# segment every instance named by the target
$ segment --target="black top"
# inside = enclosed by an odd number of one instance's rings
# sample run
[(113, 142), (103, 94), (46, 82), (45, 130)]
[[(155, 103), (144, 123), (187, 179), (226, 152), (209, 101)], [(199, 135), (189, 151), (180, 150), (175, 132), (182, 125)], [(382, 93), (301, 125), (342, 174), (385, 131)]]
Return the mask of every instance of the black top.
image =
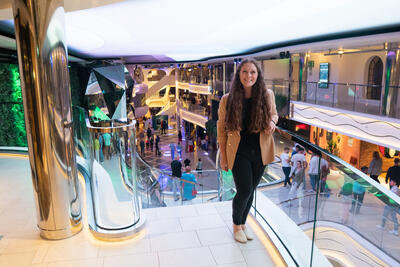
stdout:
[(239, 143), (238, 153), (244, 153), (248, 155), (255, 155), (255, 153), (257, 153), (261, 156), (260, 145), (260, 133), (255, 133), (249, 132), (249, 128), (251, 120), (252, 99), (250, 98), (248, 99), (244, 99), (242, 105), (242, 129), (240, 133), (241, 137), (240, 144)]
[(172, 173), (173, 176), (178, 177), (180, 178), (182, 175), (182, 169), (181, 171), (182, 166), (181, 162), (177, 160), (173, 160), (171, 163), (171, 167)]
[(393, 166), (389, 168), (386, 175), (386, 184), (388, 181), (388, 179), (393, 180), (399, 185), (400, 181), (400, 166)]

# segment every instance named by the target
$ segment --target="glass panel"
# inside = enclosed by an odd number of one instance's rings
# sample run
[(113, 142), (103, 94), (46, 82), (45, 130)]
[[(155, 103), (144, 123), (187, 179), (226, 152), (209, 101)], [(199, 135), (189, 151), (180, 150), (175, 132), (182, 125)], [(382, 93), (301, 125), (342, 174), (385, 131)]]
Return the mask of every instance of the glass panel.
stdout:
[(318, 84), (314, 82), (306, 82), (304, 86), (306, 87), (306, 91), (305, 92), (303, 101), (310, 103), (311, 103), (315, 104), (316, 102), (317, 86)]
[[(269, 198), (276, 205), (294, 222), (301, 227), (314, 244), (310, 251), (303, 251), (310, 254), (310, 265), (317, 266), (322, 252), (332, 258), (335, 248), (328, 245), (327, 240), (335, 240), (333, 246), (344, 246), (344, 236), (356, 235), (368, 241), (394, 259), (398, 264), (400, 260), (400, 240), (398, 236), (398, 219), (400, 208), (400, 198), (384, 186), (377, 183), (368, 176), (337, 157), (291, 133), (283, 130), (274, 134), (277, 155), (281, 154), (284, 147), (293, 147), (295, 143), (301, 144), (307, 151), (306, 157), (308, 164), (304, 182), (298, 179), (300, 186), (294, 187), (295, 183), (292, 179), (292, 187), (274, 186), (259, 186), (258, 191)], [(280, 162), (272, 162), (266, 170), (267, 175), (284, 177), (283, 171), (279, 171)], [(375, 256), (376, 250), (369, 251), (361, 247), (365, 257), (369, 257), (376, 265), (385, 264)], [(260, 214), (267, 219), (268, 214)], [(255, 208), (262, 204), (255, 203)], [(357, 258), (352, 264), (357, 265)], [(338, 231), (346, 234), (338, 235)], [(317, 172), (312, 174), (311, 169)], [(311, 190), (314, 184), (315, 191)]]
[(120, 126), (116, 125), (109, 127), (96, 127), (88, 126), (89, 130), (90, 164), (91, 180), (90, 184), (92, 192), (93, 206), (96, 225), (103, 229), (114, 230), (127, 228), (136, 224), (140, 218), (140, 209), (137, 198), (136, 175), (136, 166), (135, 161), (132, 155), (135, 155), (135, 129), (134, 124)]
[(397, 99), (396, 103), (397, 103), (395, 112), (395, 116), (393, 117), (397, 118), (400, 118), (400, 104), (399, 106), (400, 100), (400, 87), (393, 87), (393, 91), (396, 91), (397, 93)]
[(336, 84), (335, 91), (336, 98), (335, 107), (344, 109), (349, 110), (354, 110), (355, 106), (356, 92), (356, 87), (355, 85), (347, 84)]
[(319, 88), (321, 87), (317, 86), (317, 93), (316, 100), (316, 104), (320, 105), (329, 106), (333, 106), (334, 100), (335, 94), (334, 96), (335, 84), (329, 83), (328, 84), (328, 88)]
[[(190, 205), (191, 204), (201, 203), (219, 200), (218, 193), (219, 184), (215, 185), (208, 184), (207, 180), (213, 180), (218, 181), (217, 171), (213, 170), (191, 171), (186, 173), (182, 171), (182, 177), (178, 178), (171, 175), (171, 173), (151, 166), (136, 153), (137, 176), (138, 182), (137, 182), (143, 208), (149, 208), (165, 206)], [(179, 200), (174, 200), (179, 198)]]
[(357, 85), (356, 88), (357, 95), (356, 98), (355, 111), (365, 113), (377, 115), (381, 114), (380, 110), (381, 106), (381, 102), (380, 100), (372, 99), (368, 99), (368, 89), (372, 86), (361, 85)]

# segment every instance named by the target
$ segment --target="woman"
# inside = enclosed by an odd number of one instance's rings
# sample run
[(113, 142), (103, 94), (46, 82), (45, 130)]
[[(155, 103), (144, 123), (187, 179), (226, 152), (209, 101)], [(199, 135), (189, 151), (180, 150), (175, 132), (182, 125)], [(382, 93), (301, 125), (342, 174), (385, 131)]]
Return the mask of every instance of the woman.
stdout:
[(226, 171), (231, 168), (237, 191), (232, 203), (232, 212), (234, 237), (238, 242), (245, 243), (253, 238), (246, 229), (245, 223), (252, 203), (255, 189), (258, 184), (263, 173), (266, 165), (274, 160), (274, 141), (272, 135), (275, 129), (278, 118), (276, 109), (274, 93), (270, 90), (266, 89), (262, 72), (254, 60), (247, 59), (240, 64), (235, 74), (229, 94), (224, 95), (221, 100), (218, 112), (219, 118), (217, 123), (218, 135), (218, 140), (220, 147), (221, 154), (220, 159), (221, 168)]
[(373, 155), (373, 158), (370, 163), (368, 171), (370, 175), (371, 178), (377, 182), (380, 183), (380, 182), (378, 179), (379, 176), (382, 172), (382, 160), (380, 156), (378, 151), (374, 151), (372, 157)]

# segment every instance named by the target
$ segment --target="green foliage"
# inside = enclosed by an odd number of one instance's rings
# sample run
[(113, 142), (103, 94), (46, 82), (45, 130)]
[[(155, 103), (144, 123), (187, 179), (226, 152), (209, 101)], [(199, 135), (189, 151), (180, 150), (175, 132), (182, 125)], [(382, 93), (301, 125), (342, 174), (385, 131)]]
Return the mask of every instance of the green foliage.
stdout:
[[(18, 66), (14, 64), (0, 63), (0, 112), (1, 116), (0, 125), (0, 146), (19, 146), (26, 147), (27, 145), (23, 103), (20, 78)], [(71, 97), (73, 104), (84, 106), (84, 96), (90, 72), (90, 70), (86, 68), (77, 66), (73, 66), (70, 70)]]
[(327, 150), (332, 154), (338, 156), (340, 156), (339, 147), (338, 149), (337, 142), (333, 140), (329, 140), (328, 143)]
[(0, 146), (20, 146), (27, 147), (25, 124), (24, 117), (24, 113), (20, 80), (18, 66), (13, 64), (0, 63), (0, 112), (1, 116), (0, 125)]

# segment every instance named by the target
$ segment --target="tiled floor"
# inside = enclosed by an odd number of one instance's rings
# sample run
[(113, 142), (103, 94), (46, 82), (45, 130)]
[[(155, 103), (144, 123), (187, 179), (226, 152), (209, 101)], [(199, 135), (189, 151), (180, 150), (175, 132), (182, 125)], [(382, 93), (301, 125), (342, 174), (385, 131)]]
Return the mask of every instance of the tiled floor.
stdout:
[(262, 266), (273, 266), (272, 261), (264, 245), (258, 238), (245, 244), (238, 244), (233, 240), (231, 230), (231, 202), (222, 202), (151, 209), (143, 210), (146, 217), (146, 229), (133, 239), (119, 242), (107, 242), (97, 240), (90, 234), (84, 221), (84, 230), (74, 237), (57, 241), (49, 241), (41, 239), (36, 225), (36, 217), (33, 196), (32, 182), (27, 158), (14, 158), (0, 156), (0, 235), (4, 235), (0, 242), (0, 267), (33, 266), (37, 267), (48, 266), (92, 266), (117, 267), (121, 266), (156, 267), (222, 266), (229, 267)]

